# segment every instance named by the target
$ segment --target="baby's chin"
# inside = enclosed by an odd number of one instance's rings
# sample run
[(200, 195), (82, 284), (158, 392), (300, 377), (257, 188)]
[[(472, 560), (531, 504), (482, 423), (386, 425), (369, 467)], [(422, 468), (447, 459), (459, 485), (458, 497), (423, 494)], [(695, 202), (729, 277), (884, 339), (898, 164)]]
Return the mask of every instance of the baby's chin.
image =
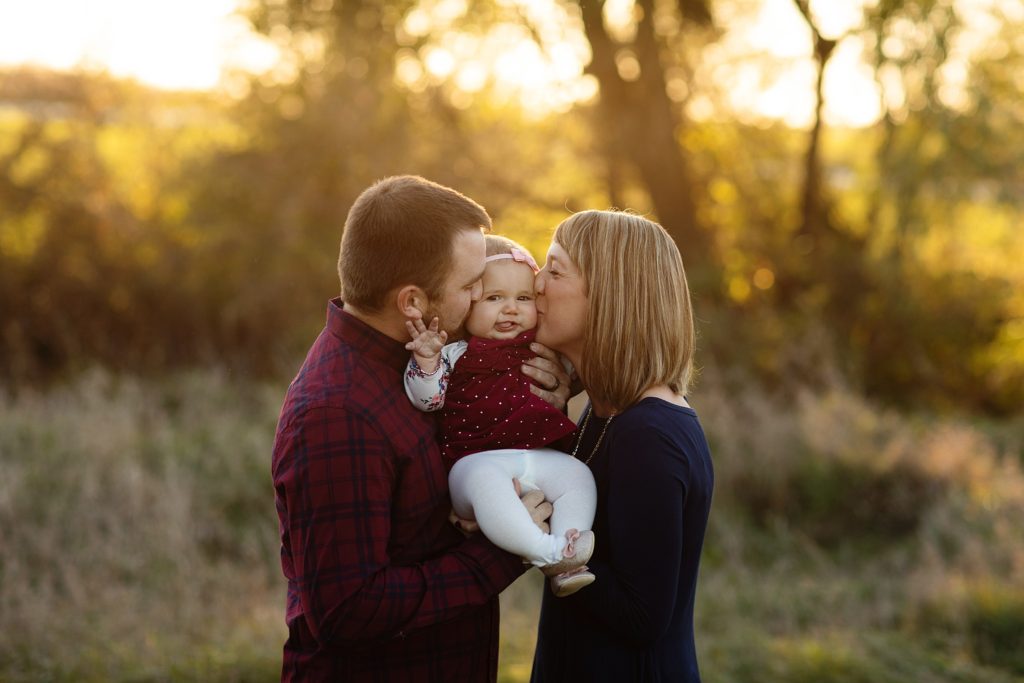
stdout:
[(476, 335), (493, 340), (507, 340), (515, 338), (532, 328), (518, 326), (512, 330), (505, 332), (492, 328), (484, 335)]

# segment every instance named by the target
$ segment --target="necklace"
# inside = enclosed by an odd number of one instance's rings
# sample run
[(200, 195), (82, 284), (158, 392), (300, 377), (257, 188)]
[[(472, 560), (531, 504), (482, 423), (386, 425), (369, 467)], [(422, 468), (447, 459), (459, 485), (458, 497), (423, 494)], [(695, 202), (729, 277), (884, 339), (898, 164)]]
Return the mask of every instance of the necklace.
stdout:
[[(588, 457), (583, 462), (587, 466), (596, 453), (608, 428), (615, 416), (613, 413), (605, 423), (603, 428), (599, 435), (594, 447)], [(592, 407), (587, 412), (584, 418), (580, 433), (575, 446), (572, 452), (572, 457), (576, 457), (586, 431), (593, 409)]]

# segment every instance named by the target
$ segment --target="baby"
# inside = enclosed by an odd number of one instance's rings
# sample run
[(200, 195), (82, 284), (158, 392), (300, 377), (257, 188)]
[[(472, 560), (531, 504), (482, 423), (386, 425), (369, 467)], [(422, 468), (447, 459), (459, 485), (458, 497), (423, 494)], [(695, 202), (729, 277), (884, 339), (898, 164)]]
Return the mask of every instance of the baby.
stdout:
[[(596, 488), (588, 466), (563, 452), (541, 447), (569, 438), (577, 426), (557, 409), (530, 392), (530, 381), (520, 370), (522, 363), (535, 355), (528, 349), (535, 336), (536, 314), (534, 284), (537, 264), (523, 247), (504, 237), (487, 235), (486, 267), (482, 280), (482, 296), (472, 306), (465, 326), (470, 340), (446, 344), (447, 332), (439, 329), (436, 317), (427, 327), (421, 319), (406, 322), (412, 339), (406, 346), (412, 353), (404, 381), (409, 399), (422, 411), (441, 410), (441, 448), (448, 467), (453, 508), (460, 519), (475, 520), (491, 542), (541, 568), (551, 579), (551, 587), (556, 596), (567, 596), (594, 581), (594, 575), (581, 569), (593, 553), (594, 537), (591, 527), (596, 507)], [(524, 490), (541, 490), (553, 505), (549, 535), (538, 528), (520, 501), (512, 479), (518, 479)]]

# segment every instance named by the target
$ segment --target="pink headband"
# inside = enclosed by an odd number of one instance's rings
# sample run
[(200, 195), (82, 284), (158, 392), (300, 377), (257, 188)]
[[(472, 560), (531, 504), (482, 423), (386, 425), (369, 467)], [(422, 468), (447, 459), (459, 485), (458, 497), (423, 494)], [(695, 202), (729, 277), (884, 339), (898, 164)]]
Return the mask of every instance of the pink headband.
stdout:
[(531, 267), (534, 273), (538, 272), (539, 268), (536, 262), (530, 254), (518, 248), (512, 247), (511, 253), (497, 254), (486, 257), (485, 262), (488, 262), (505, 259), (512, 259), (517, 262), (526, 264)]

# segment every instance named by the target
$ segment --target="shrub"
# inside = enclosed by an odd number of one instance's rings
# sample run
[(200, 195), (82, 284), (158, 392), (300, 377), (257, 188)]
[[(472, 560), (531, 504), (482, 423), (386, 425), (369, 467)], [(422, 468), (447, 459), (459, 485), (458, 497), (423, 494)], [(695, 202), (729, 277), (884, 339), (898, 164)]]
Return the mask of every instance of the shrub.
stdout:
[(972, 650), (978, 661), (1005, 669), (1024, 676), (1024, 590), (989, 584), (978, 587), (970, 593), (967, 612), (967, 625)]
[(716, 495), (722, 503), (743, 511), (750, 521), (766, 529), (779, 521), (827, 548), (863, 541), (897, 542), (913, 535), (935, 507), (952, 496), (964, 495), (981, 505), (986, 497), (1005, 495), (1007, 487), (1021, 486), (1024, 481), (1012, 460), (998, 455), (987, 438), (975, 429), (955, 422), (932, 424), (909, 419), (871, 405), (847, 390), (836, 388), (820, 393), (803, 392), (791, 403), (752, 393), (728, 397), (712, 388), (695, 398), (711, 442), (716, 464)]

